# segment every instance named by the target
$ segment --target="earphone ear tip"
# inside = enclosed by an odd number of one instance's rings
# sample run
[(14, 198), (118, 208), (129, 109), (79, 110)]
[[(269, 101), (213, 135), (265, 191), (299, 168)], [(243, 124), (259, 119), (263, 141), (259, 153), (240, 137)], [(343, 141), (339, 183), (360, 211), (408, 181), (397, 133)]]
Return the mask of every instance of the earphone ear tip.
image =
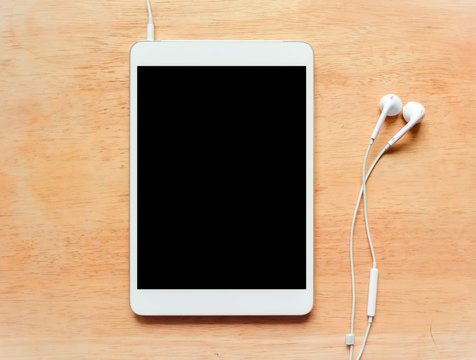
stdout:
[(384, 96), (383, 96), (380, 101), (380, 110), (382, 111), (385, 106), (385, 104), (388, 104), (388, 108), (387, 115), (389, 116), (393, 116), (398, 115), (401, 111), (403, 106), (402, 102), (398, 96), (393, 94), (388, 94)]
[(417, 118), (419, 123), (424, 116), (426, 112), (424, 107), (422, 104), (415, 102), (408, 102), (403, 109), (403, 116), (406, 122), (408, 122), (413, 118)]

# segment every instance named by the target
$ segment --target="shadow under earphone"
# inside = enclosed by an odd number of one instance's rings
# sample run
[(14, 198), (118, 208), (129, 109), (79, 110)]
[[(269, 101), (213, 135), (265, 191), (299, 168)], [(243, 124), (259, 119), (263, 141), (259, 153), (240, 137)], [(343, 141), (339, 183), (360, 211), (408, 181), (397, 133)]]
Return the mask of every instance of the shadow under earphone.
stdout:
[(289, 324), (304, 323), (310, 318), (311, 314), (308, 314), (300, 316), (143, 316), (134, 314), (136, 321), (142, 324), (157, 325), (178, 325), (182, 324), (186, 325), (193, 324), (200, 324), (204, 325), (211, 324), (220, 324), (225, 325), (229, 324), (233, 325), (240, 324)]

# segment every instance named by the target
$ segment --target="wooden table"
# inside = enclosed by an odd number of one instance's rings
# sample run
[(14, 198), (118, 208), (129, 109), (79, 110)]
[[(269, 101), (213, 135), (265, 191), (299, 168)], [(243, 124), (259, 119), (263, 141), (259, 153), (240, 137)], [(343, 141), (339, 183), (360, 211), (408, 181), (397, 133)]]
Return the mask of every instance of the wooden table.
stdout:
[[(420, 101), (428, 110), (422, 125), (407, 135), (384, 157), (369, 181), (369, 214), (380, 272), (380, 283), (376, 317), (364, 359), (476, 359), (476, 149), (476, 3), (472, 1), (290, 1), (189, 1), (151, 0), (159, 39), (280, 39), (309, 41), (315, 52), (316, 150), (315, 309), (306, 317), (201, 317), (145, 318), (134, 315), (129, 307), (128, 177), (129, 173), (129, 49), (134, 42), (145, 38), (147, 17), (145, 1), (67, 0), (1, 0), (0, 11), (0, 359), (348, 359), (344, 338), (349, 329), (351, 297), (348, 251), (350, 221), (360, 184), (361, 165), (368, 140), (379, 114), (378, 101), (385, 93), (395, 92), (405, 101)], [(370, 258), (360, 215), (356, 235), (357, 306), (356, 341), (360, 345), (366, 325), (365, 315)], [(372, 158), (404, 123), (401, 116), (386, 121), (371, 154)]]

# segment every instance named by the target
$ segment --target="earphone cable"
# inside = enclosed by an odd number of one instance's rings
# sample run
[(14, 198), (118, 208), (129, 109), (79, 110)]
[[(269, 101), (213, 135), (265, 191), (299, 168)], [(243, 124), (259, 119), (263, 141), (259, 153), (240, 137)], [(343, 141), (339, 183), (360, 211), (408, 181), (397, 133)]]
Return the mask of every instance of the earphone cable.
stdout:
[[(355, 311), (356, 290), (355, 287), (354, 261), (353, 260), (353, 242), (355, 226), (356, 219), (362, 196), (363, 192), (363, 186), (362, 186), (358, 197), (354, 211), (351, 228), (350, 241), (350, 259), (351, 271), (352, 293), (352, 304), (351, 325), (351, 329), (350, 334), (353, 338), (354, 329)], [(366, 183), (370, 175), (374, 169), (376, 165), (380, 159), (384, 154), (389, 147), (388, 144), (379, 154), (372, 164), (367, 173), (364, 183)], [(350, 353), (349, 360), (352, 360), (353, 350), (354, 345), (353, 342), (350, 346)]]
[(360, 360), (362, 355), (365, 348), (365, 347), (369, 334), (372, 323), (373, 317), (369, 317), (368, 325), (363, 341), (361, 349), (356, 360)]
[(370, 233), (370, 230), (368, 222), (367, 205), (366, 182), (366, 165), (368, 156), (371, 148), (374, 141), (375, 140), (371, 139), (364, 158), (362, 174), (362, 186), (363, 190), (364, 210), (364, 216), (366, 228), (366, 231), (373, 262), (373, 268), (377, 268), (377, 266), (375, 254), (373, 245)]

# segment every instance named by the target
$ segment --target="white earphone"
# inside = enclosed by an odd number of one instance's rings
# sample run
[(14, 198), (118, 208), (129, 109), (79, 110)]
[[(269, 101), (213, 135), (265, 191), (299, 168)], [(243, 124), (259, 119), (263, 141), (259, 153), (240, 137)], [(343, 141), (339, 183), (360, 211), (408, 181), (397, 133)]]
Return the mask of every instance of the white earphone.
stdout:
[(416, 102), (408, 102), (403, 109), (403, 116), (407, 124), (388, 142), (391, 146), (395, 144), (403, 135), (415, 125), (421, 121), (425, 114), (425, 108), (420, 104)]
[(425, 114), (425, 109), (421, 104), (414, 102), (407, 103), (403, 109), (403, 116), (407, 124), (396, 134), (391, 138), (387, 144), (374, 161), (366, 173), (366, 162), (372, 145), (377, 137), (384, 122), (387, 116), (394, 116), (399, 114), (402, 109), (402, 103), (399, 97), (393, 94), (386, 94), (380, 101), (381, 114), (373, 131), (367, 151), (364, 158), (362, 174), (362, 184), (360, 192), (354, 212), (351, 228), (350, 241), (350, 255), (352, 286), (352, 304), (351, 327), (350, 333), (346, 335), (346, 344), (350, 346), (350, 353), (349, 360), (352, 360), (353, 350), (355, 339), (353, 332), (354, 328), (355, 310), (355, 281), (353, 259), (353, 242), (355, 222), (362, 195), (364, 200), (364, 216), (368, 241), (372, 256), (373, 264), (370, 273), (367, 313), (369, 318), (368, 325), (357, 360), (361, 359), (369, 333), (373, 319), (375, 315), (377, 291), (378, 279), (378, 272), (377, 265), (368, 223), (366, 189), (366, 182), (377, 163), (386, 151), (392, 146), (408, 131), (421, 121)]
[(389, 116), (393, 116), (398, 115), (401, 111), (403, 106), (401, 101), (399, 97), (393, 94), (388, 94), (381, 98), (380, 103), (380, 107), (381, 113), (371, 137), (374, 141), (376, 139), (386, 117)]

